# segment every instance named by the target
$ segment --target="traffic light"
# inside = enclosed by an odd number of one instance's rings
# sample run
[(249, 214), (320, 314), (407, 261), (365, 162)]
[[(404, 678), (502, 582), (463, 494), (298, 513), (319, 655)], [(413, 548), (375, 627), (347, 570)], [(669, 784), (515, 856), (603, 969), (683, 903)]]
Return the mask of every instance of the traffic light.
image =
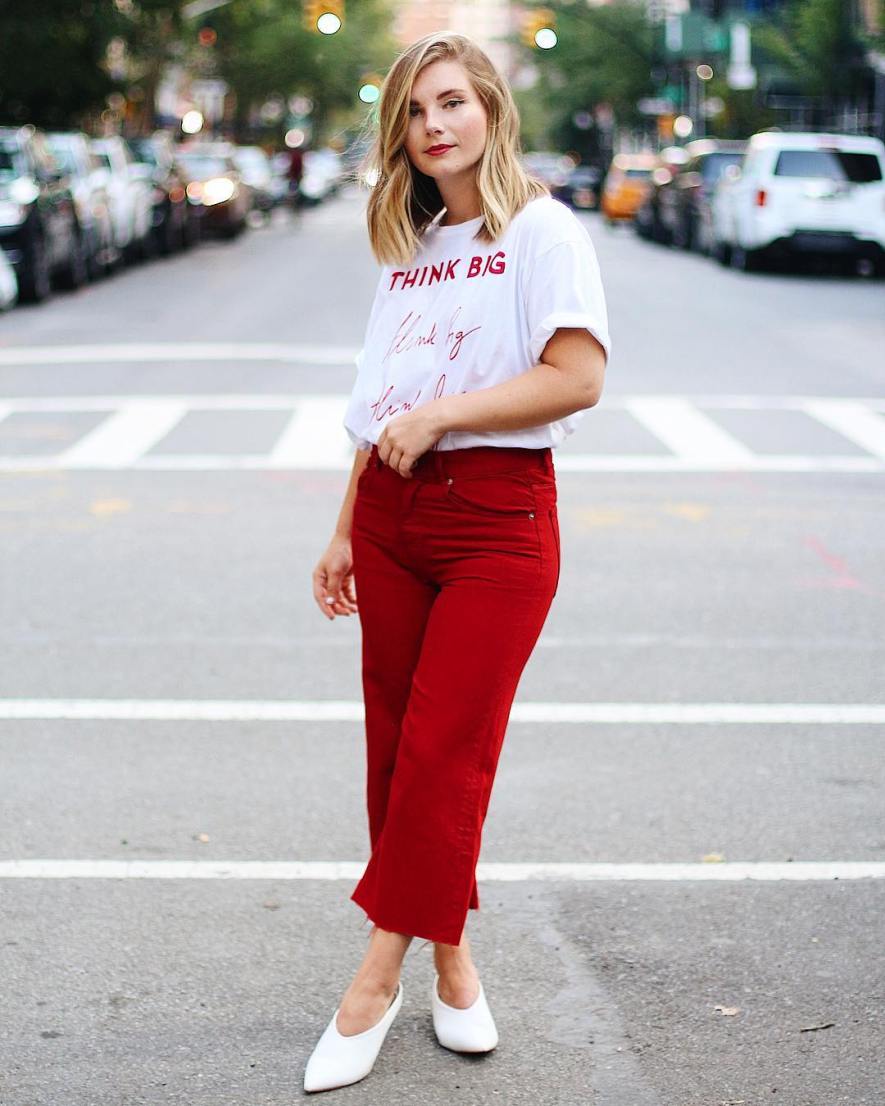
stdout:
[(345, 0), (304, 0), (303, 11), (304, 25), (307, 30), (327, 35), (336, 33), (343, 26), (345, 15)]
[(549, 49), (556, 45), (557, 38), (555, 31), (555, 14), (552, 10), (544, 8), (536, 8), (524, 12), (522, 18), (521, 39), (524, 44), (534, 48)]

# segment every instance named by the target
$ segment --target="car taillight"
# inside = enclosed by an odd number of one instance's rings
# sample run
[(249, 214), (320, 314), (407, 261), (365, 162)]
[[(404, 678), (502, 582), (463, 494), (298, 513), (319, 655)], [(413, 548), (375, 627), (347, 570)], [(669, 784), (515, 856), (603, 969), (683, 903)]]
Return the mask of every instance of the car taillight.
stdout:
[(766, 202), (766, 192), (762, 189), (758, 189), (756, 195), (756, 206), (763, 207)]

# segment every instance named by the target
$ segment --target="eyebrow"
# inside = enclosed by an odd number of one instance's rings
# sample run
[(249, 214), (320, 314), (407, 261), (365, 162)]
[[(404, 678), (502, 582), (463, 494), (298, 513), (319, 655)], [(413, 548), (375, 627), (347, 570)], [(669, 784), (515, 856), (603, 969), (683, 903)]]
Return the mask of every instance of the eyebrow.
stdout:
[[(460, 93), (463, 95), (467, 95), (462, 89), (451, 89), (440, 93), (436, 98), (438, 100), (448, 96), (454, 93)], [(410, 100), (409, 106), (420, 106), (418, 101)]]

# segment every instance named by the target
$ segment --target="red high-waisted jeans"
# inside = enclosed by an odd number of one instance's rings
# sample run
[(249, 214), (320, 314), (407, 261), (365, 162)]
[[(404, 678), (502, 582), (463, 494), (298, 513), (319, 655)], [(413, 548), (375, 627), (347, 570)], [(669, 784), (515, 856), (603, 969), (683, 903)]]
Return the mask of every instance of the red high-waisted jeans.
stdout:
[(425, 453), (408, 480), (380, 461), (375, 447), (357, 485), (352, 528), (353, 568), (362, 633), (362, 662), (367, 760), (367, 798), (371, 858), (351, 897), (380, 928), (439, 942), (459, 945), (468, 909), (479, 909), (475, 869), (498, 759), (518, 682), (540, 634), (558, 584), (561, 560), (552, 450), (485, 446)]

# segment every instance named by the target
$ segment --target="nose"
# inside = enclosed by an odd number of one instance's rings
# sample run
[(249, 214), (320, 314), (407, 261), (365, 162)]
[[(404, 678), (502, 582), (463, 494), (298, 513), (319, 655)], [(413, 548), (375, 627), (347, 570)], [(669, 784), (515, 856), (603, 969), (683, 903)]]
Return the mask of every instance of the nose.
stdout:
[(429, 111), (426, 115), (425, 120), (425, 128), (428, 134), (437, 134), (442, 133), (443, 127), (437, 122), (433, 111)]

